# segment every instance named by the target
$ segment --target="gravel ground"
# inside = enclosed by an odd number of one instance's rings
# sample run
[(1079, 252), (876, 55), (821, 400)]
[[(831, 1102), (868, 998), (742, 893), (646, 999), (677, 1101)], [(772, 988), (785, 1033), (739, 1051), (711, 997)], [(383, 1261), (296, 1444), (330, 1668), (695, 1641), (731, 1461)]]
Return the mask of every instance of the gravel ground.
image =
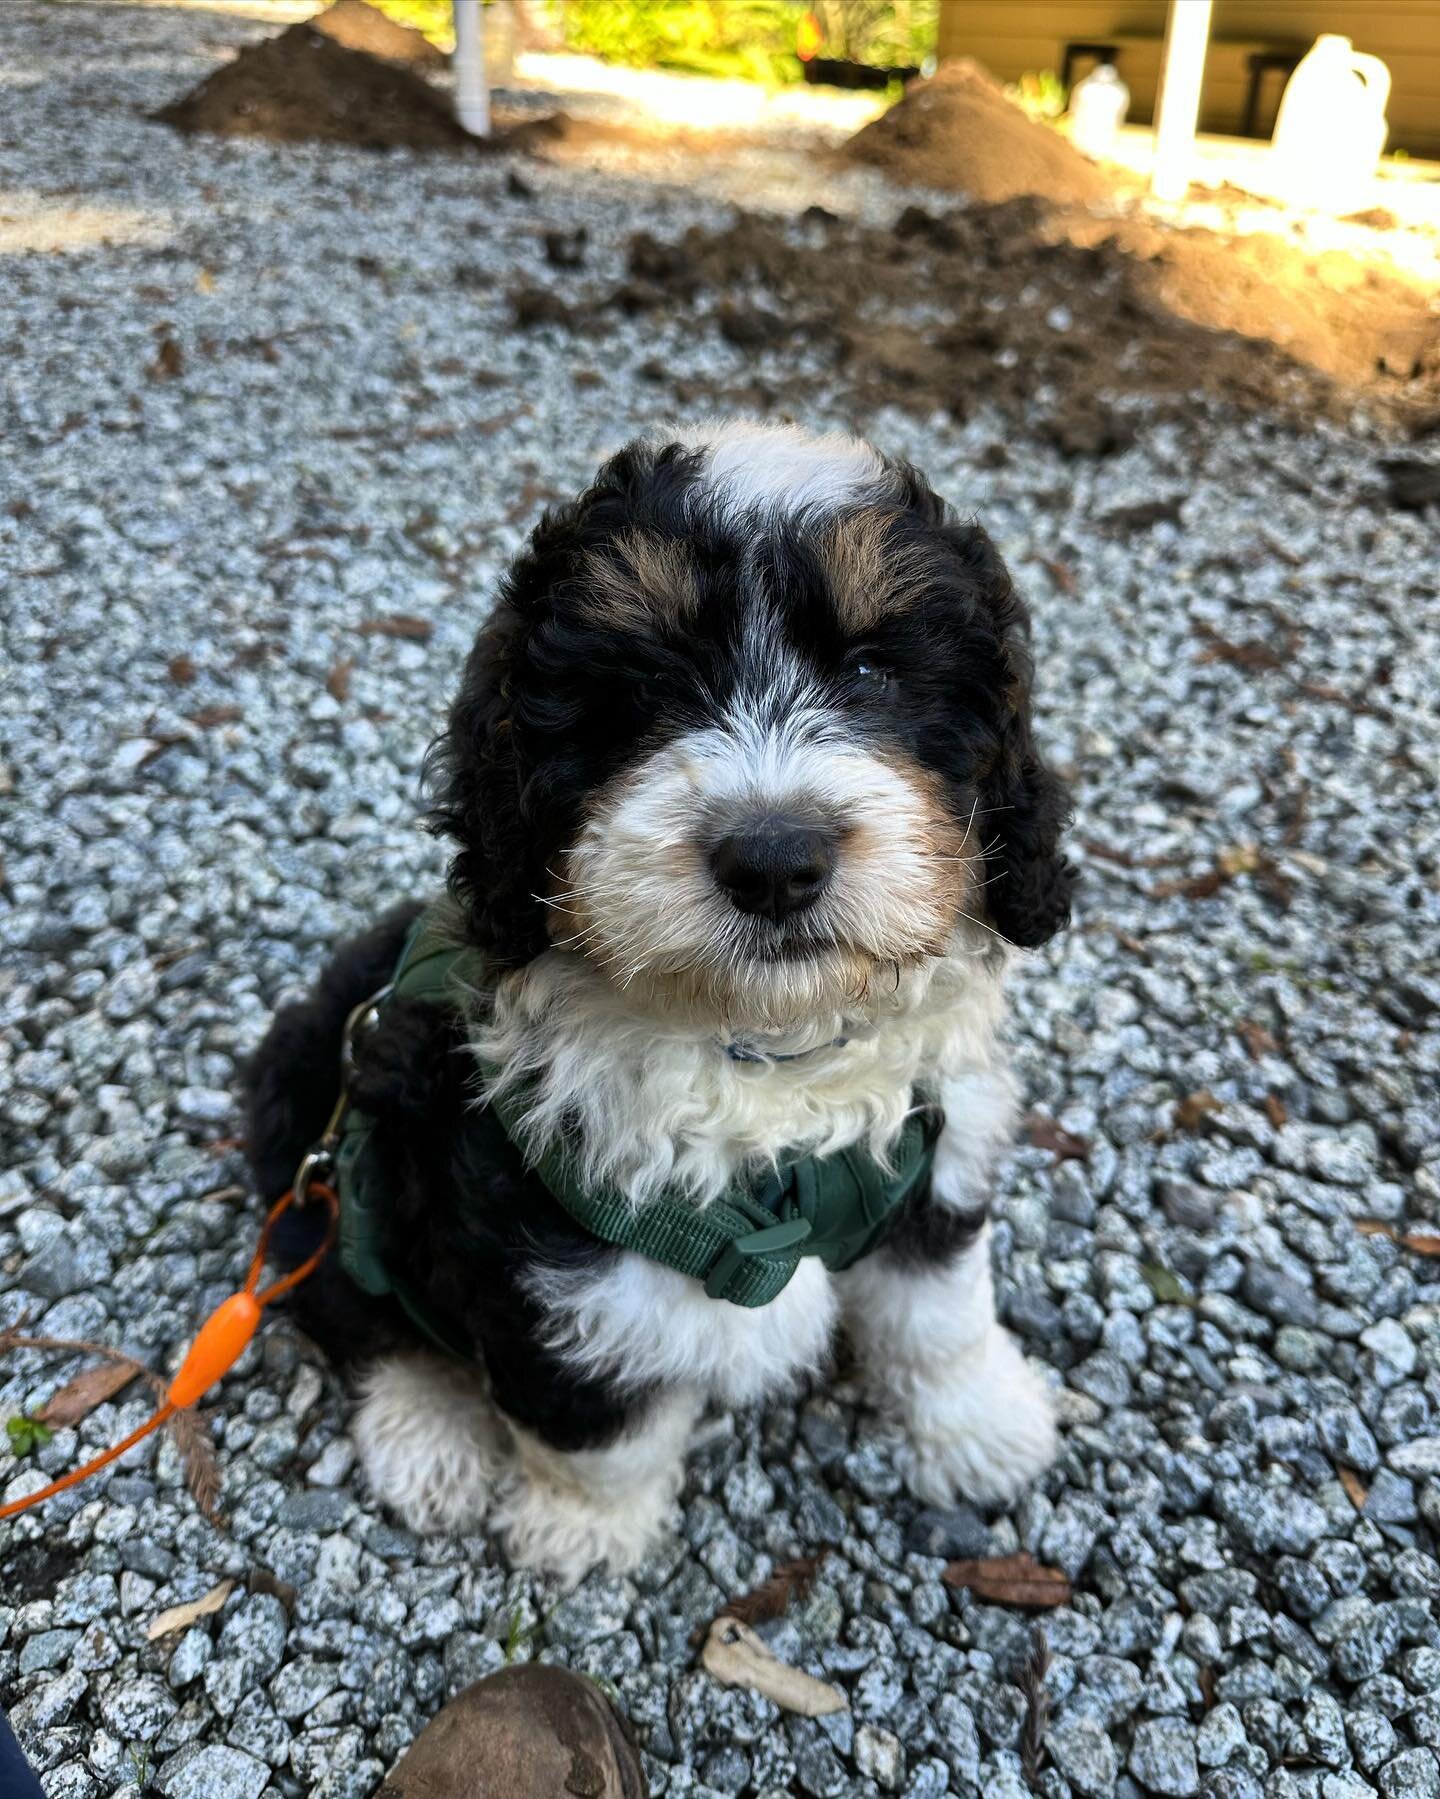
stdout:
[[(1016, 971), (1016, 1049), (1031, 1103), (1089, 1142), (1088, 1158), (1017, 1147), (1001, 1174), (996, 1240), (1010, 1320), (1054, 1371), (1069, 1428), (1059, 1467), (1006, 1517), (916, 1511), (894, 1473), (893, 1444), (841, 1382), (760, 1414), (711, 1419), (692, 1461), (680, 1531), (633, 1580), (593, 1578), (568, 1598), (507, 1567), (489, 1541), (419, 1542), (375, 1510), (355, 1474), (341, 1386), (282, 1318), (269, 1325), (217, 1408), (225, 1526), (199, 1516), (168, 1441), (0, 1532), (0, 1696), (56, 1799), (155, 1791), (176, 1799), (364, 1795), (445, 1696), (513, 1654), (566, 1661), (607, 1685), (640, 1734), (655, 1794), (1023, 1794), (1033, 1621), (942, 1585), (944, 1558), (1026, 1548), (1074, 1578), (1074, 1605), (1049, 1614), (1043, 1796), (1440, 1796), (1440, 1265), (1356, 1221), (1424, 1232), (1440, 1224), (1436, 521), (1385, 509), (1365, 427), (1288, 437), (1263, 421), (1148, 427), (1121, 457), (1073, 464), (981, 412), (964, 425), (900, 415), (858, 421), (986, 519), (1034, 598), (1048, 744), (1075, 773), (1086, 885), (1075, 929)], [(610, 445), (651, 424), (668, 396), (634, 372), (657, 355), (683, 376), (742, 386), (758, 361), (709, 334), (625, 321), (600, 345), (507, 327), (508, 283), (551, 279), (539, 233), (587, 227), (592, 271), (620, 278), (625, 235), (725, 216), (693, 170), (524, 170), (526, 200), (499, 165), (178, 141), (140, 118), (257, 27), (209, 13), (121, 12), (11, 0), (0, 15), (0, 328), (8, 385), (0, 482), (0, 775), (4, 861), (0, 882), (0, 1323), (108, 1339), (163, 1369), (241, 1270), (255, 1220), (232, 1139), (236, 1064), (334, 941), (441, 870), (416, 822), (418, 768), (496, 574), (548, 492), (574, 489)], [(791, 1556), (830, 1549), (812, 1594), (766, 1631), (778, 1653), (844, 1686), (848, 1710), (805, 1722), (695, 1671), (689, 1633)], [(37, 1451), (46, 1476), (110, 1441), (145, 1413), (132, 1390)], [(0, 1418), (37, 1406), (76, 1366), (22, 1352), (0, 1368)], [(150, 1643), (151, 1618), (234, 1579), (222, 1611)], [(857, 179), (822, 191), (834, 208), (900, 204)], [(845, 424), (818, 363), (808, 423)], [(366, 629), (397, 614), (432, 622), (428, 639)], [(0, 1447), (0, 1495), (38, 1481)], [(789, 183), (797, 208), (823, 190), (814, 175)]]

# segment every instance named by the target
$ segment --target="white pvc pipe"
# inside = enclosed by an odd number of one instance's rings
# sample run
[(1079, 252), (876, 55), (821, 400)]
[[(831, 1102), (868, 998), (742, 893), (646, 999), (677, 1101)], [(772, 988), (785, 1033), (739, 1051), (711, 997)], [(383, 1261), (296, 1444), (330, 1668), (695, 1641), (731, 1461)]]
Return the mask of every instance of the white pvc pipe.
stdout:
[(1170, 0), (1155, 129), (1151, 190), (1158, 199), (1175, 202), (1184, 197), (1190, 183), (1196, 130), (1211, 21), (1212, 0)]
[(467, 132), (480, 137), (488, 136), (490, 131), (489, 92), (485, 68), (483, 10), (481, 0), (452, 0), (456, 44), (453, 60), (456, 82), (455, 110), (458, 121)]

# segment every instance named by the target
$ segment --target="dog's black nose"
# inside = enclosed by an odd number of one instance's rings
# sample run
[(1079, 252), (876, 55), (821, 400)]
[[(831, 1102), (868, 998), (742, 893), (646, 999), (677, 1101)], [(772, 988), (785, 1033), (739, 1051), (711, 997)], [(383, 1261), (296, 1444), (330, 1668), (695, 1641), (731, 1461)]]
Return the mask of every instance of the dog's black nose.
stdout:
[(828, 884), (836, 866), (835, 842), (831, 832), (781, 816), (771, 816), (749, 824), (723, 838), (711, 854), (711, 869), (718, 885), (742, 913), (767, 915), (774, 923), (812, 904)]

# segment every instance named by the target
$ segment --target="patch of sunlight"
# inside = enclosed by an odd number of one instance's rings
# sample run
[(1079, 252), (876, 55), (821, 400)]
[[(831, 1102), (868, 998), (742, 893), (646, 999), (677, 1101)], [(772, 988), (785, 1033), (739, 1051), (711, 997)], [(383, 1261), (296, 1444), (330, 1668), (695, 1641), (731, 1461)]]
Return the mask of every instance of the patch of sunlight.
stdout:
[(164, 245), (172, 235), (172, 225), (165, 216), (137, 209), (64, 202), (52, 197), (16, 190), (0, 190), (0, 255), (66, 252), (120, 244)]
[(883, 94), (822, 89), (800, 85), (774, 89), (753, 82), (610, 64), (580, 54), (529, 52), (515, 57), (516, 85), (610, 102), (629, 119), (701, 131), (748, 131), (775, 126), (809, 126), (852, 132), (885, 110), (889, 102)]

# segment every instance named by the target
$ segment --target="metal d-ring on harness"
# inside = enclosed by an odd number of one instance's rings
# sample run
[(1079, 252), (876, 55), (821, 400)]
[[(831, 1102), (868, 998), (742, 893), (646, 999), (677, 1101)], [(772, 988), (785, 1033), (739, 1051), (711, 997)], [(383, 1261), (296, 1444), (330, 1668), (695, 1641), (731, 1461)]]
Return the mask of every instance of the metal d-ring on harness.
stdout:
[(323, 1132), (302, 1158), (292, 1184), (295, 1205), (304, 1208), (312, 1184), (334, 1185), (338, 1155), (347, 1119), (352, 1109), (351, 1088), (355, 1065), (355, 1043), (358, 1036), (373, 1030), (378, 1023), (382, 1006), (395, 987), (392, 980), (350, 1010), (343, 1029), (340, 1057), (340, 1085), (336, 1100)]

